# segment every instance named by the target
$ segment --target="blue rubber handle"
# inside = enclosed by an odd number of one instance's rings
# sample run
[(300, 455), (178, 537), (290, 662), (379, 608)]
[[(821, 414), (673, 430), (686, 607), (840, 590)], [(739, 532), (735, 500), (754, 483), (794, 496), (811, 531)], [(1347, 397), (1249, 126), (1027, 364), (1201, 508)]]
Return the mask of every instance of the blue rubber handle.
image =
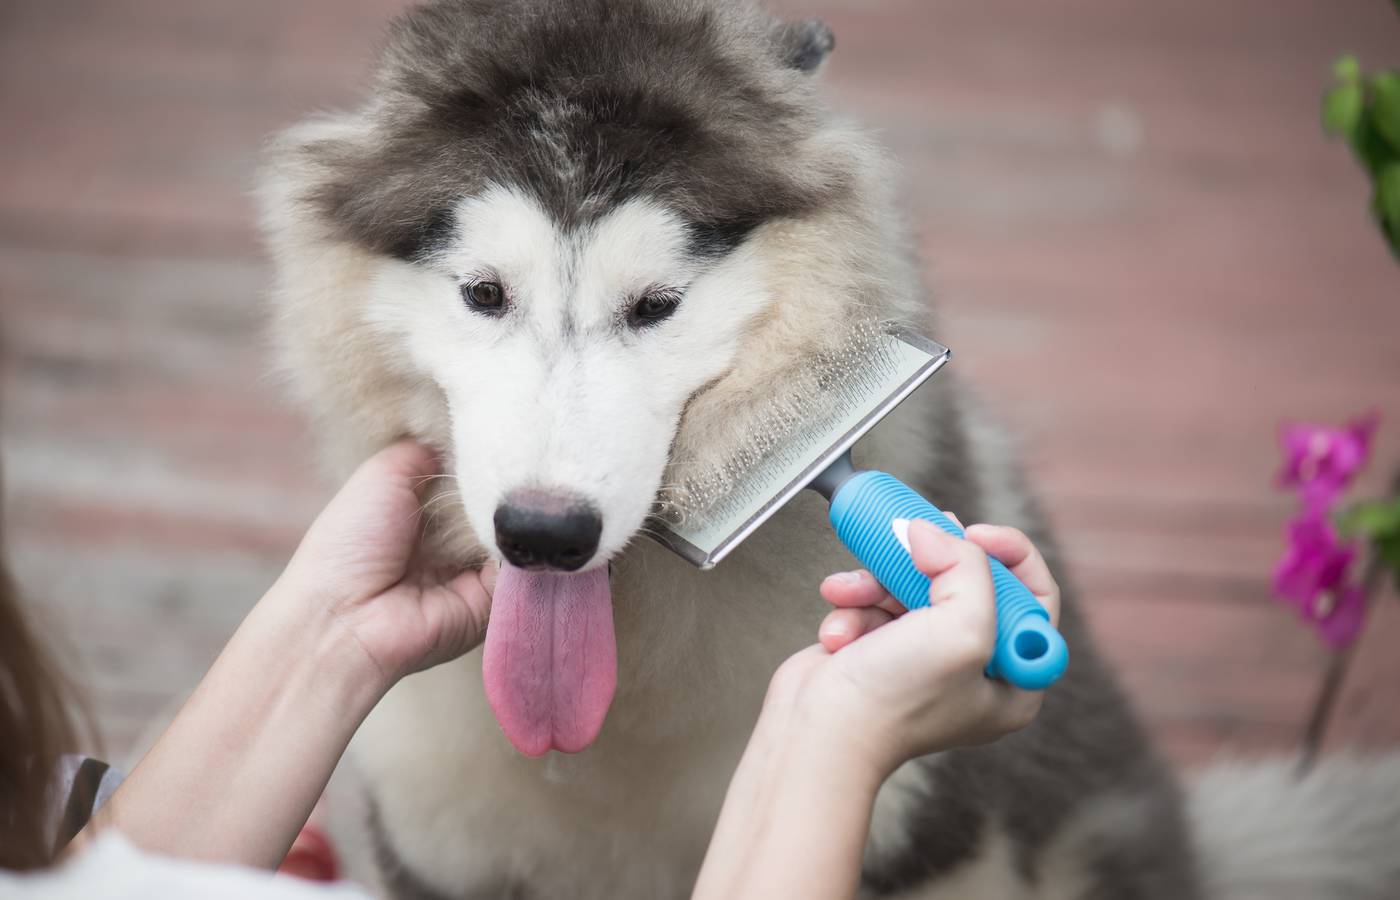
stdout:
[[(845, 480), (831, 497), (830, 520), (840, 540), (908, 610), (928, 606), (930, 579), (917, 569), (891, 523), (896, 519), (931, 521), (947, 533), (963, 538), (964, 530), (917, 493), (889, 474), (865, 470)], [(1069, 653), (1063, 638), (1050, 622), (1047, 612), (1024, 585), (997, 559), (989, 559), (995, 591), (997, 618), (997, 641), (986, 673), (1028, 690), (1041, 690), (1053, 684), (1066, 669)]]

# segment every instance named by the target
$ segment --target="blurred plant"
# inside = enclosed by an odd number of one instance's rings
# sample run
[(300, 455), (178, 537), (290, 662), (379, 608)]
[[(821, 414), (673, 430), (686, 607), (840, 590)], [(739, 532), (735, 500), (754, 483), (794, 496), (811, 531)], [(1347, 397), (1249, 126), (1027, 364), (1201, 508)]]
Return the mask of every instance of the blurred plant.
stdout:
[[(1274, 572), (1274, 591), (1314, 628), (1326, 643), (1339, 649), (1352, 643), (1360, 632), (1365, 616), (1367, 590), (1350, 579), (1350, 568), (1357, 555), (1356, 538), (1370, 539), (1377, 544), (1373, 552), (1384, 559), (1391, 543), (1400, 542), (1400, 500), (1375, 501), (1356, 506), (1337, 516), (1337, 504), (1368, 459), (1379, 418), (1373, 414), (1340, 428), (1313, 424), (1289, 424), (1279, 432), (1285, 462), (1277, 480), (1282, 487), (1296, 490), (1303, 504), (1299, 513), (1287, 526), (1287, 547)], [(1390, 523), (1372, 509), (1397, 509), (1397, 521)], [(1393, 535), (1387, 525), (1396, 525)], [(1400, 561), (1395, 570), (1400, 579)]]
[[(1301, 769), (1307, 771), (1316, 756), (1351, 657), (1350, 648), (1363, 628), (1370, 597), (1388, 569), (1400, 590), (1400, 472), (1393, 479), (1388, 497), (1359, 502), (1337, 512), (1337, 502), (1368, 459), (1378, 417), (1373, 415), (1342, 428), (1314, 425), (1287, 425), (1280, 434), (1286, 464), (1278, 479), (1282, 486), (1297, 489), (1303, 502), (1301, 511), (1287, 526), (1287, 548), (1274, 573), (1274, 590), (1335, 650), (1303, 738)], [(1371, 210), (1394, 256), (1400, 260), (1400, 71), (1364, 74), (1356, 57), (1346, 54), (1333, 64), (1333, 83), (1322, 99), (1322, 126), (1327, 133), (1345, 138), (1372, 181)], [(1358, 541), (1370, 550), (1365, 574), (1358, 580), (1349, 578), (1349, 570), (1358, 553)], [(1400, 0), (1391, 1), (1400, 13)]]
[(1397, 589), (1400, 590), (1400, 494), (1388, 498), (1372, 500), (1355, 505), (1340, 518), (1340, 528), (1343, 536), (1361, 536), (1369, 541), (1377, 560), (1390, 571)]
[[(1364, 74), (1355, 56), (1347, 55), (1337, 60), (1333, 67), (1333, 87), (1325, 94), (1322, 105), (1322, 125), (1328, 133), (1345, 138), (1373, 182), (1371, 209), (1383, 232), (1393, 253), (1400, 259), (1400, 72), (1384, 71), (1374, 74)], [(1395, 6), (1400, 12), (1400, 0), (1393, 0)]]
[[(1391, 486), (1389, 496), (1345, 505), (1340, 501), (1369, 459), (1379, 419), (1374, 413), (1341, 427), (1313, 424), (1288, 424), (1279, 431), (1284, 463), (1277, 480), (1280, 486), (1297, 492), (1301, 502), (1299, 512), (1287, 525), (1285, 550), (1274, 571), (1274, 592), (1335, 651), (1303, 737), (1302, 767), (1306, 770), (1315, 758), (1351, 658), (1350, 648), (1362, 631), (1371, 598), (1388, 570), (1400, 588), (1400, 475)], [(1367, 558), (1366, 572), (1358, 578), (1352, 574), (1352, 564), (1363, 555)]]

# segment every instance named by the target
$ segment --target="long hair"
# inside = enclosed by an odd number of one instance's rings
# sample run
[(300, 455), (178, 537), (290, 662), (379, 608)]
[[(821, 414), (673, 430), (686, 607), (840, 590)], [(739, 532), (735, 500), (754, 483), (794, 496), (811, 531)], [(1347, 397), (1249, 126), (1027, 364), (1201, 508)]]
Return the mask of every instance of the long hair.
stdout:
[(69, 687), (47, 652), (21, 607), (15, 585), (6, 568), (0, 551), (0, 869), (23, 870), (43, 867), (52, 861), (48, 823), (49, 781), (60, 755), (75, 748), (75, 730), (68, 709)]

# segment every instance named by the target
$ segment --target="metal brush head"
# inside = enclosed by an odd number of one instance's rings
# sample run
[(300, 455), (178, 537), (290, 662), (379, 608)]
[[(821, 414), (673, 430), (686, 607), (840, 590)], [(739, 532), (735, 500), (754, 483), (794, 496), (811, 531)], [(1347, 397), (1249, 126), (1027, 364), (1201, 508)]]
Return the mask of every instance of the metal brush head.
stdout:
[(701, 569), (713, 567), (828, 467), (951, 358), (949, 349), (905, 328), (870, 322), (857, 325), (839, 347), (814, 357), (793, 373), (788, 383), (776, 388), (771, 402), (760, 412), (764, 425), (721, 465), (702, 472), (690, 472), (659, 499), (658, 511), (647, 532), (655, 539)]

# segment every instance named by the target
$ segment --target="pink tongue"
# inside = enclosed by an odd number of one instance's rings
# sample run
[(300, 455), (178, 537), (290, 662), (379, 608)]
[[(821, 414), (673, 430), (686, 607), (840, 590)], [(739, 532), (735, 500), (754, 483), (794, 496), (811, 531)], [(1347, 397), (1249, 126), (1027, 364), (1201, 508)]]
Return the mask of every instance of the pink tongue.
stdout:
[(616, 653), (608, 572), (605, 567), (574, 574), (520, 569), (503, 562), (496, 582), (483, 654), (483, 674), (487, 699), (505, 735), (522, 754), (534, 757), (553, 749), (573, 753), (585, 749), (595, 740), (611, 703), (616, 681)]

